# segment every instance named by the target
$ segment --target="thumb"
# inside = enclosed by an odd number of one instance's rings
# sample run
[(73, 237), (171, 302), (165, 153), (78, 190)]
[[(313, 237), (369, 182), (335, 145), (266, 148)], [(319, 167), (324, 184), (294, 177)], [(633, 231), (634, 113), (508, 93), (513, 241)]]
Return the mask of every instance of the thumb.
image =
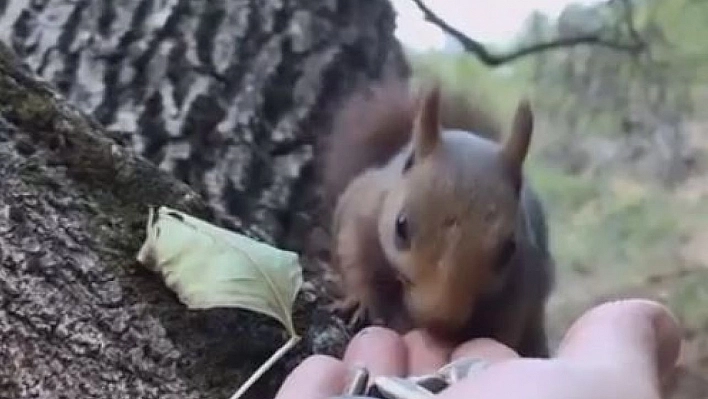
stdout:
[(572, 325), (560, 346), (557, 357), (561, 359), (573, 359), (588, 365), (596, 365), (621, 371), (632, 370), (639, 375), (651, 378), (658, 387), (674, 372), (678, 358), (681, 342), (681, 334), (678, 324), (667, 308), (653, 301), (633, 299), (606, 303), (592, 309), (586, 313)]

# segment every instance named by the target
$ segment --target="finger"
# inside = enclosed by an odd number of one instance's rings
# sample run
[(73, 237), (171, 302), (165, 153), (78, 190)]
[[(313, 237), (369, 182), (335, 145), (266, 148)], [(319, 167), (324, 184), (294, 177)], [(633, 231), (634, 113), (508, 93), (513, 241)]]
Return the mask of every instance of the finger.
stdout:
[(558, 351), (558, 358), (577, 359), (589, 365), (594, 364), (616, 367), (621, 370), (634, 370), (638, 375), (661, 379), (675, 368), (678, 358), (681, 341), (681, 335), (677, 322), (665, 307), (655, 302), (644, 300), (624, 300), (603, 304), (589, 311), (573, 324), (566, 335)]
[(413, 330), (405, 335), (403, 339), (406, 345), (408, 353), (408, 373), (414, 375), (419, 375), (433, 372), (449, 362), (450, 357), (454, 349), (452, 345), (446, 344), (435, 339), (423, 330)]
[(467, 357), (480, 358), (490, 363), (495, 363), (501, 361), (518, 358), (520, 357), (514, 350), (507, 346), (494, 340), (485, 338), (479, 338), (466, 342), (455, 349), (451, 356), (452, 361), (462, 357)]
[(344, 389), (345, 382), (348, 375), (348, 369), (344, 363), (332, 357), (321, 355), (313, 355), (305, 360), (296, 368), (289, 375), (281, 386), (275, 398), (278, 399), (323, 399), (340, 394)]
[(404, 376), (407, 371), (407, 349), (402, 337), (390, 329), (375, 326), (366, 328), (359, 332), (350, 342), (345, 352), (343, 359), (344, 363), (349, 366), (363, 366), (367, 368), (371, 376), (383, 375)]

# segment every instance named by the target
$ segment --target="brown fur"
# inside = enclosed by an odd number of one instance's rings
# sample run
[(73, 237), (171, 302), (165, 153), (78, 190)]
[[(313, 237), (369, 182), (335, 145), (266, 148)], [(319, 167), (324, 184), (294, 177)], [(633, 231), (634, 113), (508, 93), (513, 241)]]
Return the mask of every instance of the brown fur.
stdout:
[[(341, 275), (344, 298), (333, 307), (340, 310), (357, 310), (352, 320), (363, 319), (390, 326), (402, 332), (414, 327), (422, 327), (441, 337), (456, 341), (478, 336), (495, 337), (524, 355), (547, 356), (544, 321), (545, 303), (551, 286), (552, 262), (545, 240), (545, 223), (540, 205), (524, 183), (523, 166), (530, 142), (533, 120), (529, 104), (521, 102), (510, 132), (505, 139), (487, 113), (440, 91), (436, 84), (415, 98), (403, 82), (389, 81), (367, 93), (358, 94), (345, 104), (335, 123), (324, 165), (326, 194), (333, 208), (333, 267)], [(508, 261), (499, 261), (505, 253)]]
[[(345, 100), (335, 115), (331, 129), (331, 133), (325, 143), (324, 163), (322, 176), (326, 202), (331, 208), (352, 179), (369, 167), (380, 166), (389, 160), (409, 141), (416, 112), (416, 105), (422, 93), (410, 89), (406, 81), (389, 78), (378, 84), (361, 89)], [(496, 140), (501, 137), (501, 130), (497, 121), (482, 107), (470, 103), (469, 99), (460, 91), (449, 90), (441, 94), (441, 123), (444, 128), (474, 131), (484, 137)]]

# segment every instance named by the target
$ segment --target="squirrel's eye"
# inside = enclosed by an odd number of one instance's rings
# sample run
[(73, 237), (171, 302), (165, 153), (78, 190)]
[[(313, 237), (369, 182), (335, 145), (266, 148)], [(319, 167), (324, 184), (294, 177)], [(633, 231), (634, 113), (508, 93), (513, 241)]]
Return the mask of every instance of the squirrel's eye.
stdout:
[(502, 244), (500, 248), (499, 256), (497, 262), (497, 269), (503, 269), (510, 261), (516, 250), (516, 243), (513, 237), (505, 240)]
[(397, 216), (395, 223), (396, 246), (400, 250), (407, 250), (410, 246), (409, 226), (407, 217), (402, 213)]
[(412, 151), (411, 153), (406, 159), (402, 172), (405, 173), (409, 170), (410, 170), (413, 165), (414, 161), (414, 154)]

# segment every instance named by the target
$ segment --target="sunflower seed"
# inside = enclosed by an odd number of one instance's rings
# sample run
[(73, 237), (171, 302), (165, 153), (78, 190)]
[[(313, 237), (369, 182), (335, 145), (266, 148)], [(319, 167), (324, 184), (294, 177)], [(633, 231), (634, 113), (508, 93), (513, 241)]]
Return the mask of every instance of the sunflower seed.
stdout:
[(438, 374), (450, 385), (451, 385), (465, 378), (474, 372), (482, 370), (488, 366), (487, 362), (481, 359), (473, 358), (460, 358), (444, 366), (438, 370)]
[(367, 369), (363, 367), (357, 367), (354, 372), (352, 378), (347, 386), (344, 391), (344, 395), (360, 395), (365, 393), (368, 385), (369, 377), (369, 373)]
[(449, 386), (447, 382), (441, 375), (435, 374), (429, 374), (427, 375), (410, 377), (407, 379), (429, 391), (436, 394), (440, 392)]
[(373, 394), (375, 393), (385, 399), (424, 399), (431, 398), (434, 396), (432, 392), (407, 379), (395, 377), (389, 377), (382, 376), (375, 378), (373, 384), (375, 389), (370, 390), (369, 394)]

